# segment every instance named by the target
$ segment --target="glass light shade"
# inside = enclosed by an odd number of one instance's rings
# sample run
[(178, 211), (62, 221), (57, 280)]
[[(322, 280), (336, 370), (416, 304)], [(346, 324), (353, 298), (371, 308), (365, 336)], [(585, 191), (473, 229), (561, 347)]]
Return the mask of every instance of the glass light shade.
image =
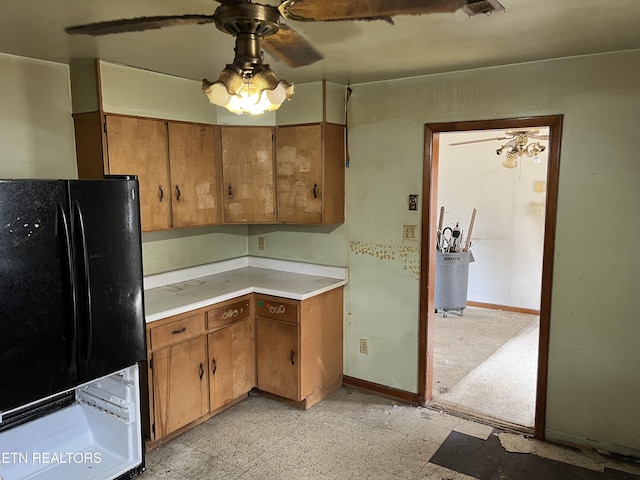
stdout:
[(216, 82), (209, 87), (207, 92), (205, 92), (209, 99), (211, 103), (225, 107), (229, 104), (231, 100), (231, 96), (224, 85), (221, 83)]
[(266, 111), (277, 110), (285, 100), (290, 98), (294, 92), (294, 86), (283, 80), (278, 81), (273, 71), (266, 65), (256, 72), (248, 72), (244, 77), (231, 65), (224, 69), (217, 81), (212, 83), (203, 79), (203, 91), (212, 103), (221, 106), (234, 113), (239, 114), (247, 113), (255, 115), (261, 114)]
[(517, 164), (517, 162), (515, 156), (507, 156), (507, 157), (502, 163), (503, 167), (511, 169), (516, 168)]

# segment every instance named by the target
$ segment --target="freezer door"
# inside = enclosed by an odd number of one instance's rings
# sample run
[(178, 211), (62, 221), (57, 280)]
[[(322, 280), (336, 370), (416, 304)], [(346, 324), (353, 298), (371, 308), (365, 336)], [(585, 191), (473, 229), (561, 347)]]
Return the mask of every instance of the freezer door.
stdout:
[(143, 360), (145, 356), (145, 330), (143, 306), (143, 289), (140, 221), (137, 180), (101, 180), (70, 181), (69, 186), (72, 223), (76, 262), (76, 276), (78, 287), (78, 369), (80, 383), (108, 374)]
[(74, 344), (76, 340), (73, 310), (74, 296), (72, 287), (70, 229), (65, 182), (55, 181), (0, 181), (0, 413), (72, 387), (76, 378)]

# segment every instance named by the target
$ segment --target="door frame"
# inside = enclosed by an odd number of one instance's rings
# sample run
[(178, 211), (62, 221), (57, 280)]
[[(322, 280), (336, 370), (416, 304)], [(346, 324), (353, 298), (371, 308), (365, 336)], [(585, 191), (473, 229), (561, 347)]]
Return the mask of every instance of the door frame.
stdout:
[(432, 399), (433, 387), (433, 364), (435, 288), (435, 263), (437, 219), (438, 212), (437, 197), (438, 166), (440, 143), (439, 133), (479, 130), (501, 130), (531, 127), (549, 127), (549, 139), (543, 256), (540, 313), (540, 327), (538, 353), (538, 365), (534, 427), (534, 437), (544, 440), (546, 408), (550, 318), (558, 191), (560, 152), (563, 119), (563, 115), (540, 116), (444, 123), (425, 124), (424, 149), (422, 215), (420, 267), (419, 343), (418, 388), (418, 396), (421, 403), (425, 404)]

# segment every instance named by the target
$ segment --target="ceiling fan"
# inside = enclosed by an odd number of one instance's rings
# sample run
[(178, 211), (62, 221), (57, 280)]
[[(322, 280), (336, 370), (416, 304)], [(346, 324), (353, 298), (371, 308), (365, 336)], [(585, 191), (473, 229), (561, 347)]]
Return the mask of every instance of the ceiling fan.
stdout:
[[(81, 34), (95, 36), (119, 33), (136, 32), (182, 25), (198, 25), (214, 23), (219, 30), (236, 38), (235, 56), (233, 64), (228, 64), (216, 82), (203, 81), (203, 89), (212, 103), (224, 106), (235, 113), (247, 112), (257, 114), (269, 109), (274, 110), (293, 94), (293, 86), (283, 80), (278, 81), (275, 75), (263, 61), (261, 48), (294, 68), (312, 64), (322, 59), (323, 55), (309, 42), (282, 21), (320, 22), (366, 20), (383, 20), (392, 23), (394, 16), (453, 12), (463, 7), (469, 0), (284, 0), (277, 6), (254, 3), (250, 0), (216, 0), (219, 5), (212, 15), (192, 14), (143, 17), (120, 19), (67, 27), (65, 31), (71, 35)], [(240, 105), (241, 96), (251, 105), (251, 109)]]
[(458, 142), (449, 144), (449, 146), (456, 146), (493, 141), (509, 140), (495, 151), (497, 155), (504, 153), (507, 157), (501, 164), (506, 168), (515, 168), (517, 165), (517, 158), (524, 156), (531, 157), (535, 157), (544, 151), (547, 148), (538, 141), (529, 143), (529, 139), (540, 140), (549, 140), (549, 134), (540, 134), (540, 129), (528, 128), (517, 130), (509, 130), (505, 131), (505, 136)]

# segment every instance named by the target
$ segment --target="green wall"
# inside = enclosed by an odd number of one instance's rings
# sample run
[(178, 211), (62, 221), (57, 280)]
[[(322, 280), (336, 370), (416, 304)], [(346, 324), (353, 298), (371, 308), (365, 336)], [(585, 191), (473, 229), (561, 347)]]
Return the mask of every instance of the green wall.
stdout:
[(71, 117), (71, 96), (68, 66), (4, 54), (0, 53), (0, 156), (0, 178), (77, 178), (73, 125)]
[[(640, 233), (640, 163), (636, 150), (637, 129), (640, 124), (640, 50), (619, 53), (579, 57), (357, 85), (352, 85), (349, 132), (351, 161), (346, 177), (347, 200), (345, 225), (327, 234), (323, 241), (332, 246), (333, 256), (323, 247), (314, 255), (315, 232), (249, 227), (249, 252), (277, 257), (344, 264), (346, 251), (350, 277), (347, 293), (345, 325), (345, 374), (400, 389), (417, 392), (418, 274), (419, 244), (402, 241), (402, 223), (419, 224), (419, 214), (407, 211), (407, 194), (421, 193), (424, 123), (445, 122), (558, 114), (564, 115), (553, 283), (548, 386), (547, 435), (551, 438), (640, 455), (640, 366), (639, 277), (634, 248)], [(369, 338), (369, 355), (358, 353), (358, 338)], [(257, 251), (257, 235), (266, 236), (266, 251)]]

